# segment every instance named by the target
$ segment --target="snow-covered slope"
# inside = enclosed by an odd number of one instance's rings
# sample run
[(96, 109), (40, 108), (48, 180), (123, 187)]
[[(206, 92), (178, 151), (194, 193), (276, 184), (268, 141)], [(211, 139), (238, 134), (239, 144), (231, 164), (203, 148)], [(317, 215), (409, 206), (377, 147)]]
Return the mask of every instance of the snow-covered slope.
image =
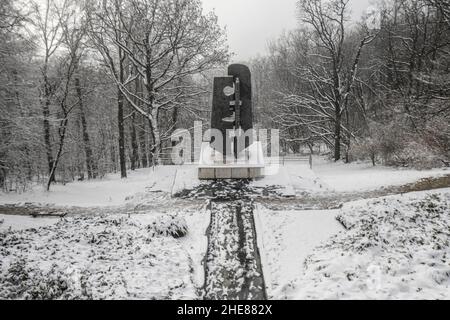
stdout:
[[(0, 193), (0, 204), (36, 203), (49, 204), (60, 206), (95, 207), (108, 207), (122, 205), (142, 195), (148, 198), (149, 193), (165, 197), (170, 196), (184, 189), (191, 189), (201, 183), (197, 176), (197, 167), (193, 165), (185, 165), (183, 166), (159, 166), (153, 169), (141, 169), (134, 171), (130, 171), (128, 179), (120, 179), (120, 174), (111, 174), (100, 180), (68, 183), (64, 185), (59, 184), (53, 185), (50, 192), (46, 192), (42, 185), (35, 185), (31, 190), (21, 194), (13, 193)], [(327, 161), (322, 158), (316, 157), (312, 171), (306, 162), (287, 162), (276, 170), (262, 179), (252, 182), (252, 186), (259, 188), (272, 187), (276, 186), (279, 193), (284, 196), (300, 196), (308, 194), (327, 194), (331, 192), (344, 192), (348, 193), (375, 190), (383, 187), (396, 186), (414, 182), (426, 177), (436, 177), (450, 174), (450, 170), (443, 169), (427, 170), (422, 171), (397, 169), (382, 167), (373, 167), (367, 163), (360, 163), (346, 164)]]
[(200, 288), (204, 281), (204, 270), (201, 262), (205, 254), (207, 241), (205, 233), (209, 220), (204, 210), (185, 210), (171, 215), (154, 213), (135, 215), (81, 216), (61, 219), (56, 223), (40, 228), (38, 223), (32, 229), (32, 222), (43, 221), (42, 218), (29, 220), (27, 230), (18, 230), (11, 224), (13, 218), (22, 221), (28, 217), (12, 217), (6, 222), (13, 227), (11, 231), (0, 230), (0, 299), (169, 299), (195, 299), (200, 297)]
[(153, 169), (142, 169), (128, 172), (128, 179), (121, 179), (119, 174), (111, 174), (100, 180), (67, 183), (66, 185), (57, 184), (53, 185), (50, 192), (45, 192), (43, 185), (36, 185), (29, 191), (21, 194), (13, 193), (4, 194), (0, 192), (0, 204), (34, 203), (51, 204), (59, 206), (94, 207), (106, 207), (123, 205), (137, 194), (146, 192), (161, 193), (168, 195), (185, 187), (191, 187), (200, 181), (196, 177), (197, 170), (195, 166), (160, 166)]
[(302, 274), (303, 265), (307, 256), (314, 252), (314, 249), (332, 236), (344, 230), (344, 229), (335, 218), (339, 210), (309, 211), (272, 211), (259, 206), (256, 211), (255, 219), (258, 237), (258, 244), (261, 254), (266, 285), (269, 298), (276, 299), (283, 296), (284, 294)]
[(309, 164), (305, 164), (304, 162), (299, 162), (295, 163), (286, 163), (285, 165), (281, 165), (277, 168), (273, 168), (264, 178), (252, 182), (251, 186), (259, 188), (278, 186), (278, 191), (281, 195), (288, 196), (316, 193), (320, 193), (328, 191), (327, 187), (323, 184), (316, 174), (310, 169)]
[[(287, 219), (285, 213), (272, 212), (265, 215), (266, 222), (262, 228), (263, 248), (268, 259), (265, 263), (265, 270), (268, 270), (273, 282), (282, 290), (273, 290), (273, 297), (293, 299), (450, 299), (450, 189), (443, 189), (430, 192), (418, 192), (376, 199), (359, 201), (345, 204), (338, 214), (338, 219), (348, 230), (331, 237), (313, 249), (308, 242), (304, 242), (301, 235), (296, 235), (294, 229), (311, 241), (320, 237), (323, 231), (329, 228), (331, 214), (325, 218), (316, 212), (310, 212), (309, 218), (291, 213)], [(288, 271), (291, 265), (296, 265), (299, 269)], [(304, 261), (304, 266), (300, 267), (300, 260)], [(305, 260), (305, 251), (310, 255)]]
[(314, 157), (314, 162), (313, 171), (323, 184), (331, 190), (337, 192), (356, 192), (369, 191), (392, 186), (399, 186), (415, 182), (423, 178), (438, 177), (445, 175), (450, 175), (450, 170), (447, 168), (428, 170), (419, 170), (403, 168), (396, 168), (380, 166), (375, 167), (370, 163), (366, 162), (345, 164), (344, 162), (334, 162), (326, 160), (321, 157)]

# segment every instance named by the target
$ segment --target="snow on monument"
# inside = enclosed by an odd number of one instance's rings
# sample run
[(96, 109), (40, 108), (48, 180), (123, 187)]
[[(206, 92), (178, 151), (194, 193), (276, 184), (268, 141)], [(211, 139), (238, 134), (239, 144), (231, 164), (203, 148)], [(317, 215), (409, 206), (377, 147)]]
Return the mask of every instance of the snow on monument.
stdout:
[(228, 76), (214, 78), (213, 100), (211, 121), (210, 139), (202, 144), (199, 166), (199, 179), (250, 179), (262, 177), (264, 169), (264, 159), (262, 145), (258, 140), (256, 132), (253, 128), (251, 73), (247, 66), (239, 64), (233, 64), (228, 67)]

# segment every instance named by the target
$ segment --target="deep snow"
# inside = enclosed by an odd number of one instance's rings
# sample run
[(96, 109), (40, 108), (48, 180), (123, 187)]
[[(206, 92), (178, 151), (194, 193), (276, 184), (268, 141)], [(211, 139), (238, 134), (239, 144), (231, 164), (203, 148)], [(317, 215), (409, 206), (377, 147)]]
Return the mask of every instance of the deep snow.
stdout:
[(136, 194), (148, 192), (158, 192), (169, 195), (187, 188), (194, 186), (200, 182), (196, 177), (197, 167), (188, 165), (186, 166), (160, 166), (153, 169), (139, 169), (135, 171), (128, 171), (128, 179), (121, 179), (119, 174), (109, 174), (103, 179), (91, 181), (76, 182), (68, 183), (65, 185), (58, 184), (52, 185), (50, 192), (45, 191), (43, 185), (34, 185), (32, 189), (24, 193), (9, 193), (7, 194), (0, 192), (0, 204), (37, 203), (61, 206), (90, 207), (108, 207), (124, 205), (132, 199)]
[[(91, 214), (64, 218), (35, 218), (20, 216), (0, 215), (1, 297), (7, 297), (19, 293), (16, 297), (41, 297), (46, 292), (53, 298), (165, 298), (176, 299), (201, 297), (200, 289), (204, 280), (203, 259), (207, 249), (206, 230), (210, 220), (203, 199), (173, 199), (173, 195), (202, 184), (197, 178), (197, 168), (193, 166), (163, 166), (153, 169), (136, 170), (124, 181), (117, 175), (109, 175), (103, 180), (54, 185), (51, 192), (44, 192), (41, 186), (35, 186), (32, 191), (21, 194), (0, 194), (0, 204), (31, 203), (60, 206), (77, 206)], [(261, 205), (256, 209), (257, 238), (261, 253), (265, 280), (270, 298), (389, 298), (449, 298), (449, 190), (438, 190), (344, 204), (341, 210), (305, 211), (276, 209), (276, 203), (268, 209)], [(371, 166), (367, 163), (342, 164), (315, 158), (312, 171), (305, 162), (288, 162), (275, 174), (251, 183), (249, 190), (268, 194), (265, 199), (283, 201), (287, 197), (302, 199), (325, 199), (329, 193), (336, 197), (411, 183), (423, 178), (448, 175), (450, 171), (445, 169), (422, 171)], [(169, 235), (153, 232), (165, 228), (167, 217), (180, 217), (186, 221), (187, 236), (176, 239)], [(92, 207), (101, 207), (101, 215), (92, 216)], [(161, 227), (155, 229), (154, 222)], [(428, 195), (439, 194), (438, 198)]]
[[(432, 191), (418, 192), (376, 199), (364, 200), (345, 204), (339, 212), (274, 212), (261, 210), (258, 234), (262, 236), (261, 247), (266, 281), (270, 277), (270, 297), (277, 299), (450, 299), (450, 189)], [(334, 235), (339, 229), (333, 220), (336, 215), (338, 219), (347, 230)]]
[(393, 186), (399, 186), (415, 182), (424, 178), (435, 177), (439, 177), (445, 175), (450, 175), (450, 170), (447, 168), (441, 168), (429, 170), (419, 170), (404, 168), (396, 168), (381, 166), (374, 166), (368, 162), (357, 162), (346, 164), (342, 161), (335, 163), (317, 156), (314, 159), (313, 171), (323, 184), (327, 188), (332, 191), (339, 192), (357, 192), (370, 191)]
[(37, 228), (54, 225), (61, 219), (57, 217), (40, 217), (36, 218), (29, 216), (4, 215), (0, 215), (0, 232), (9, 231), (7, 230), (17, 231), (24, 230), (32, 228)]
[[(56, 224), (22, 230), (0, 230), (0, 299), (10, 298), (17, 299), (196, 299), (201, 297), (201, 287), (204, 283), (202, 260), (206, 251), (206, 242), (205, 231), (209, 221), (204, 211), (194, 210), (188, 210), (170, 215), (157, 213), (133, 215), (119, 215), (79, 216), (60, 219)], [(13, 217), (21, 221), (25, 217)]]
[(344, 229), (335, 218), (339, 210), (309, 211), (272, 211), (258, 205), (255, 216), (258, 238), (258, 246), (261, 252), (263, 267), (267, 290), (269, 298), (275, 298), (283, 297), (284, 293), (292, 286), (294, 281), (299, 278), (306, 258), (313, 252), (315, 248), (332, 236), (344, 230)]

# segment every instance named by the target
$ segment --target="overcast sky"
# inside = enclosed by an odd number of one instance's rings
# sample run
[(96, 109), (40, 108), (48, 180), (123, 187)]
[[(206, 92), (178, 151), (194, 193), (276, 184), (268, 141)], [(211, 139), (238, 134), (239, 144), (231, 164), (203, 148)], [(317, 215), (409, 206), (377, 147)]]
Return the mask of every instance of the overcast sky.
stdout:
[[(227, 27), (228, 39), (231, 51), (235, 53), (234, 62), (244, 61), (259, 54), (266, 52), (267, 45), (267, 41), (275, 38), (285, 30), (289, 30), (294, 28), (298, 22), (296, 18), (297, 13), (296, 4), (296, 0), (202, 0), (204, 9), (208, 12), (214, 9), (219, 19), (220, 24)], [(354, 19), (359, 18), (373, 0), (350, 0), (351, 4), (352, 15)]]

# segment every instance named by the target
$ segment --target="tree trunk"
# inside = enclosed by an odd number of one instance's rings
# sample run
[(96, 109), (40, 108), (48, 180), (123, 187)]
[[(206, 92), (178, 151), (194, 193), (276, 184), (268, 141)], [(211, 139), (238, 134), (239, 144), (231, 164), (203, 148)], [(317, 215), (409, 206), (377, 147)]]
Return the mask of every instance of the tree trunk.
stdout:
[(136, 116), (134, 112), (132, 115), (131, 127), (130, 125), (131, 139), (132, 154), (131, 159), (131, 170), (136, 170), (139, 165), (139, 161), (138, 146), (136, 128), (135, 124)]
[(139, 131), (139, 140), (141, 156), (141, 164), (142, 168), (147, 168), (148, 166), (148, 160), (147, 155), (148, 149), (147, 151), (146, 134), (145, 130), (146, 126), (146, 121), (145, 117), (142, 116), (142, 121), (141, 128)]
[(117, 173), (116, 153), (116, 143), (115, 136), (116, 135), (112, 134), (112, 140), (110, 141), (114, 141), (110, 144), (110, 151), (111, 167), (111, 171), (115, 173)]
[(336, 112), (335, 129), (335, 133), (334, 152), (334, 158), (336, 162), (340, 160), (341, 158), (341, 121), (340, 108), (336, 108)]
[(161, 150), (161, 144), (160, 131), (158, 121), (158, 110), (154, 109), (152, 112), (152, 119), (150, 122), (151, 131), (153, 143), (151, 150), (152, 162), (152, 166), (155, 166), (158, 162)]
[(43, 77), (44, 96), (43, 99), (44, 100), (41, 104), (42, 106), (43, 120), (44, 136), (44, 140), (47, 158), (48, 172), (50, 177), (49, 180), (53, 182), (55, 177), (51, 175), (52, 170), (54, 161), (53, 159), (53, 155), (51, 143), (51, 137), (49, 115), (50, 117), (50, 99), (51, 91), (47, 73), (48, 67), (46, 62), (44, 66)]
[(6, 170), (4, 168), (0, 168), (0, 190), (2, 190), (6, 189)]
[[(20, 111), (20, 115), (24, 118), (30, 117), (30, 114), (27, 114), (24, 110), (21, 100), (19, 90), (19, 82), (17, 70), (13, 70), (14, 82), (14, 93), (16, 101), (16, 106)], [(25, 168), (26, 166), (27, 172), (27, 178), (30, 182), (31, 181), (33, 177), (32, 166), (32, 159), (30, 149), (27, 143), (24, 147), (25, 159), (26, 163), (24, 163)], [(1, 180), (0, 182), (0, 188), (1, 186)]]
[[(124, 96), (118, 85), (117, 89), (118, 109), (118, 120), (119, 142), (119, 156), (120, 164), (121, 178), (127, 178), (126, 165), (125, 145), (124, 128)], [(124, 83), (124, 68), (123, 63), (122, 52), (123, 51), (119, 50), (119, 57), (120, 61), (119, 66), (120, 70), (119, 71), (119, 79), (120, 83)]]
[(51, 183), (55, 181), (55, 174), (63, 151), (66, 134), (67, 127), (68, 123), (68, 115), (65, 115), (65, 117), (62, 121), (59, 131), (60, 140), (59, 138), (59, 147), (54, 161), (53, 161), (51, 170), (47, 185), (47, 191), (51, 191), (50, 190)]
[(123, 109), (124, 105), (123, 95), (118, 87), (118, 126), (119, 140), (118, 138), (119, 144), (119, 158), (120, 164), (121, 178), (127, 178), (126, 165), (125, 147), (124, 128), (124, 113)]
[(81, 88), (79, 77), (75, 78), (75, 83), (76, 91), (78, 96), (80, 112), (80, 117), (82, 128), (83, 141), (84, 149), (86, 157), (86, 164), (88, 175), (88, 179), (95, 179), (97, 176), (97, 167), (95, 163), (93, 158), (93, 154), (91, 146), (90, 139), (87, 127), (87, 123), (85, 114)]
[[(140, 167), (139, 162), (139, 144), (137, 136), (136, 127), (136, 113), (132, 111), (131, 126), (130, 130), (131, 134), (131, 145), (132, 149), (131, 164), (131, 169), (134, 170), (139, 167)], [(142, 104), (138, 97), (142, 97), (142, 89), (141, 80), (136, 76), (135, 83), (135, 91), (134, 104), (141, 106)], [(144, 139), (144, 145), (145, 143), (145, 137)], [(146, 156), (145, 152), (143, 156)], [(144, 164), (142, 162), (142, 167)]]
[(178, 123), (179, 111), (177, 106), (176, 105), (173, 109), (172, 117), (173, 127), (174, 125), (173, 130), (174, 131), (178, 129)]
[(314, 144), (310, 143), (307, 144), (309, 149), (310, 149), (310, 154), (313, 155), (314, 155)]
[(151, 58), (151, 48), (146, 47), (147, 52), (146, 53), (147, 64), (146, 66), (145, 73), (146, 80), (144, 83), (146, 87), (147, 99), (147, 111), (150, 116), (149, 121), (150, 134), (151, 138), (150, 159), (151, 163), (153, 167), (157, 164), (160, 152), (161, 144), (160, 138), (160, 134), (158, 122), (159, 118), (159, 108), (154, 106), (155, 99), (155, 95), (154, 88), (152, 82), (152, 65), (150, 60)]

